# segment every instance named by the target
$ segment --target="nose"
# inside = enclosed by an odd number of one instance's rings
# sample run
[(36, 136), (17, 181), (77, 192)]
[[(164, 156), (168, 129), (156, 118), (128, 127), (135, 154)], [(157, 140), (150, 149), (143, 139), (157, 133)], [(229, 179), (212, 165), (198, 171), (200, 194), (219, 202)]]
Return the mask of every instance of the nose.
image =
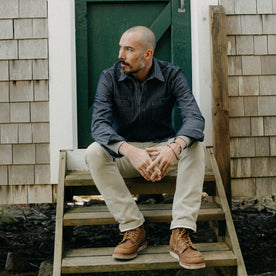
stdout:
[(117, 57), (121, 60), (124, 60), (125, 58), (124, 52), (122, 48), (119, 50), (119, 56)]

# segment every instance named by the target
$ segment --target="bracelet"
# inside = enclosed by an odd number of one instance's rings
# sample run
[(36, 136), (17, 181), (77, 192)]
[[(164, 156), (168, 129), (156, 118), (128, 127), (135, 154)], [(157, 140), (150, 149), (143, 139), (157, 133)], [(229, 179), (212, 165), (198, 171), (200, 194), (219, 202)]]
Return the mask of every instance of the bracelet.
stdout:
[(183, 150), (183, 148), (180, 143), (179, 143), (175, 141), (171, 142), (173, 143), (177, 143), (175, 144), (179, 145), (180, 149), (180, 155)]
[(179, 159), (177, 155), (173, 149), (170, 145), (167, 145), (173, 152), (177, 160), (179, 160)]

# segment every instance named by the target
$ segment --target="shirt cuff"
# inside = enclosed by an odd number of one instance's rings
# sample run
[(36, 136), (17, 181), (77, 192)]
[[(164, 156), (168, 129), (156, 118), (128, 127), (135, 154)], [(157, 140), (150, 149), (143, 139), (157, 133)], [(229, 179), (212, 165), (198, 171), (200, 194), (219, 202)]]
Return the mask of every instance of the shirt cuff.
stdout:
[(119, 154), (119, 150), (120, 146), (126, 141), (119, 141), (121, 142), (112, 143), (105, 146), (105, 147), (118, 154)]
[(178, 136), (178, 137), (183, 139), (186, 143), (187, 147), (188, 147), (193, 143), (194, 139), (191, 138), (186, 136)]

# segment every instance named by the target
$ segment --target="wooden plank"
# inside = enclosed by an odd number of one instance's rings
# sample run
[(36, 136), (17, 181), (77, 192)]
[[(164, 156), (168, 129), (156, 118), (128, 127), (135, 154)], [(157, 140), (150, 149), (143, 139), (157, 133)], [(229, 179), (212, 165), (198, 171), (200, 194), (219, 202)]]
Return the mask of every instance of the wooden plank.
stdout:
[[(105, 252), (106, 255), (100, 255), (98, 250), (93, 254), (86, 256), (84, 254), (80, 256), (74, 255), (71, 257), (64, 258), (62, 262), (62, 273), (90, 273), (99, 271), (104, 272), (145, 270), (168, 269), (176, 269), (180, 267), (177, 260), (171, 257), (168, 252), (168, 246), (160, 246), (155, 248), (149, 248), (141, 252), (141, 253), (136, 259), (129, 261), (117, 261), (112, 258), (112, 252), (115, 248), (108, 248)], [(207, 251), (201, 251), (204, 257), (207, 266), (236, 266), (236, 259), (233, 253), (225, 246), (223, 250), (217, 243), (212, 250), (212, 244), (205, 246)], [(198, 247), (204, 249), (203, 244), (201, 247), (198, 243)]]
[(225, 217), (228, 235), (229, 235), (230, 242), (228, 245), (230, 246), (234, 253), (237, 258), (237, 262), (238, 266), (237, 270), (238, 272), (238, 276), (247, 276), (247, 272), (245, 266), (242, 254), (240, 248), (236, 232), (232, 218), (231, 212), (228, 204), (227, 199), (222, 180), (216, 160), (212, 148), (208, 148), (206, 149), (207, 153), (207, 158), (209, 158), (216, 179), (216, 183), (218, 192), (218, 195), (220, 199), (222, 208), (225, 213)]
[(162, 36), (167, 30), (170, 27), (171, 23), (171, 3), (170, 1), (167, 5), (158, 16), (154, 21), (150, 27), (150, 29), (154, 32), (156, 39), (156, 43), (158, 43), (158, 42)]
[[(97, 225), (112, 224), (116, 224), (116, 222), (111, 214), (107, 209), (104, 211), (103, 207), (101, 212), (98, 207), (95, 212), (90, 206), (88, 209), (81, 209), (86, 207), (81, 208), (77, 208), (73, 211), (66, 211), (64, 218), (64, 226), (89, 225)], [(171, 208), (162, 209), (158, 209), (159, 204), (156, 204), (156, 208), (149, 210), (141, 208), (141, 211), (147, 222), (155, 223), (162, 222), (170, 222), (172, 219), (172, 213)], [(224, 214), (221, 208), (208, 208), (199, 210), (198, 221), (219, 220), (224, 220)]]
[(231, 186), (230, 163), (230, 143), (229, 120), (228, 88), (228, 76), (227, 53), (227, 42), (226, 19), (224, 8), (221, 6), (210, 6), (211, 37), (212, 69), (212, 97), (213, 131), (213, 141), (215, 157), (218, 163), (224, 186), (227, 196), (229, 205), (231, 201)]
[[(108, 211), (106, 205), (102, 205), (101, 206), (97, 206), (77, 207), (70, 207), (66, 209), (66, 213), (78, 213), (97, 212), (104, 212)], [(172, 204), (139, 204), (139, 209), (143, 211), (148, 210), (171, 210), (172, 208)], [(203, 209), (213, 209), (220, 208), (220, 206), (216, 203), (207, 203), (203, 202), (200, 208)]]
[[(64, 257), (77, 257), (108, 256), (112, 255), (113, 251), (114, 251), (114, 247), (104, 247), (100, 248), (88, 248), (70, 249), (65, 251), (64, 253)], [(218, 251), (228, 251), (230, 250), (228, 246), (223, 242), (217, 242), (213, 243), (196, 243), (194, 244), (197, 249), (201, 252)], [(158, 254), (167, 253), (169, 249), (169, 245), (160, 245), (156, 246), (149, 246), (145, 249), (139, 253), (139, 255), (150, 254)]]
[(60, 152), (59, 163), (59, 168), (58, 187), (56, 217), (55, 239), (54, 255), (53, 276), (60, 276), (61, 274), (61, 264), (62, 260), (63, 244), (63, 226), (64, 204), (64, 182), (66, 170), (66, 152), (62, 151)]
[(180, 66), (183, 70), (190, 86), (192, 86), (192, 59), (191, 38), (191, 28), (190, 24), (191, 20), (190, 5), (190, 1), (184, 1), (185, 12), (179, 12), (180, 4), (180, 0), (171, 0), (172, 4), (171, 15), (172, 19), (171, 28), (171, 62), (175, 65)]

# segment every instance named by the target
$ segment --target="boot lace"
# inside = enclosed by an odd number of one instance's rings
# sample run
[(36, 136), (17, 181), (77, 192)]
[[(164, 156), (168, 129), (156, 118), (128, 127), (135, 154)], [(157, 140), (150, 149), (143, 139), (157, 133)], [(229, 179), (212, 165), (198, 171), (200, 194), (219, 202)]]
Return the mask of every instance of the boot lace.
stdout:
[(122, 243), (126, 241), (126, 240), (130, 240), (135, 244), (137, 244), (137, 237), (139, 230), (138, 228), (132, 230), (126, 231), (127, 232), (120, 234), (124, 236), (123, 240), (120, 242)]
[(194, 247), (192, 242), (191, 241), (190, 236), (188, 231), (184, 228), (185, 229), (181, 229), (179, 233), (178, 238), (179, 241), (183, 241), (186, 247), (189, 248), (187, 247), (192, 247), (192, 248)]

